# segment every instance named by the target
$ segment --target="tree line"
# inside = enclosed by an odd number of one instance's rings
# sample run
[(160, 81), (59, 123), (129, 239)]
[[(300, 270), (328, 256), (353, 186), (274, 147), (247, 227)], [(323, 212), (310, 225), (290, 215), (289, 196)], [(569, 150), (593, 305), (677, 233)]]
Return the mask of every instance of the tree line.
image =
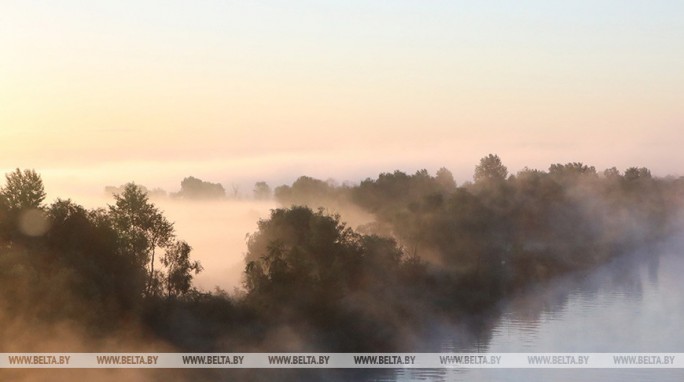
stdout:
[[(118, 190), (108, 208), (88, 210), (69, 200), (58, 200), (47, 206), (41, 178), (34, 170), (16, 170), (8, 175), (0, 191), (0, 293), (6, 313), (51, 322), (66, 319), (80, 321), (96, 333), (135, 319), (151, 333), (189, 351), (281, 351), (304, 350), (333, 351), (410, 351), (429, 333), (435, 322), (463, 319), (490, 309), (511, 291), (569, 272), (586, 270), (630, 250), (658, 242), (673, 231), (684, 195), (684, 179), (653, 177), (647, 168), (630, 168), (621, 173), (614, 168), (600, 172), (582, 163), (552, 164), (546, 172), (526, 168), (511, 175), (498, 156), (488, 155), (476, 166), (473, 181), (457, 185), (450, 171), (443, 167), (434, 176), (424, 169), (411, 175), (397, 170), (353, 185), (340, 185), (304, 176), (274, 190), (274, 197), (282, 205), (258, 223), (258, 230), (248, 237), (243, 289), (237, 294), (200, 291), (192, 287), (192, 277), (203, 269), (191, 256), (192, 246), (176, 237), (173, 227), (140, 186), (130, 183)], [(373, 223), (350, 228), (335, 211), (349, 206), (359, 207), (374, 217)]]
[[(181, 182), (179, 191), (169, 193), (165, 190), (161, 188), (157, 188), (149, 189), (141, 184), (137, 186), (152, 199), (169, 198), (176, 200), (205, 201), (212, 201), (232, 199), (240, 199), (239, 186), (232, 184), (231, 189), (228, 193), (222, 184), (205, 181), (193, 176), (189, 176), (184, 178)], [(252, 198), (255, 200), (267, 200), (272, 199), (272, 191), (270, 186), (264, 181), (256, 182), (252, 191)], [(119, 186), (107, 186), (103, 189), (108, 196), (119, 194), (124, 191), (126, 184)]]

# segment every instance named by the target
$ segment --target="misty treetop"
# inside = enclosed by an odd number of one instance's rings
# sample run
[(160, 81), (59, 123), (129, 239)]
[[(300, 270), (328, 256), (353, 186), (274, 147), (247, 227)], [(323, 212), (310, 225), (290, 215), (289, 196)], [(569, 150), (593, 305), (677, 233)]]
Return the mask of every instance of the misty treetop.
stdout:
[[(215, 201), (235, 199), (240, 199), (239, 188), (236, 184), (231, 185), (231, 194), (227, 193), (223, 185), (219, 183), (214, 183), (197, 178), (193, 176), (188, 176), (183, 179), (180, 184), (180, 191), (168, 193), (163, 189), (158, 187), (150, 189), (142, 185), (137, 185), (150, 199), (154, 200), (168, 198), (174, 200), (197, 201)], [(252, 192), (252, 199), (262, 201), (273, 199), (273, 192), (270, 186), (264, 181), (257, 181), (254, 185)], [(119, 186), (105, 186), (104, 191), (107, 196), (113, 196), (125, 192), (126, 184)]]
[(501, 159), (496, 155), (490, 154), (487, 156), (482, 158), (478, 166), (476, 166), (474, 173), (474, 177), (475, 182), (482, 182), (500, 180), (505, 180), (508, 174), (508, 170), (506, 166), (503, 165)]
[(254, 199), (259, 200), (268, 200), (272, 198), (272, 191), (270, 186), (266, 182), (262, 181), (256, 182), (254, 187), (253, 192)]
[(185, 178), (181, 183), (181, 189), (179, 192), (172, 195), (174, 197), (188, 199), (218, 199), (226, 197), (226, 191), (220, 183), (213, 183), (201, 180), (191, 176)]

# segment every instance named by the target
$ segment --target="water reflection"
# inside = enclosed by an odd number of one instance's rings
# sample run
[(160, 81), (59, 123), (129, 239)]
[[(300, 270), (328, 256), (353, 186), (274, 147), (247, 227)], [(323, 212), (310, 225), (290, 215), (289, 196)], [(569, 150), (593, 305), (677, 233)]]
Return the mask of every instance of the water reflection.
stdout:
[[(684, 331), (680, 330), (684, 318), (684, 285), (680, 276), (684, 271), (684, 259), (681, 250), (650, 249), (635, 254), (623, 256), (595, 270), (576, 274), (530, 288), (512, 297), (487, 316), (451, 326), (452, 334), (441, 341), (434, 351), (449, 352), (682, 352), (684, 348)], [(574, 381), (578, 380), (625, 381), (657, 380), (662, 381), (684, 381), (684, 370), (656, 370), (634, 369), (598, 370), (540, 370), (473, 369), (469, 370), (403, 370), (394, 372), (396, 381), (417, 380), (468, 381), (475, 380), (532, 381)], [(673, 248), (684, 248), (679, 244)]]

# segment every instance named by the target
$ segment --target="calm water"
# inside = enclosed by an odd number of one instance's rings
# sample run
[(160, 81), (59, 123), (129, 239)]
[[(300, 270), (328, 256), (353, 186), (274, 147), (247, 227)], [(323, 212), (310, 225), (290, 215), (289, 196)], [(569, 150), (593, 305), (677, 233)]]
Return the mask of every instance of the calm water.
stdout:
[[(684, 352), (684, 239), (660, 249), (620, 258), (591, 272), (564, 278), (523, 292), (501, 305), (500, 314), (482, 322), (475, 330), (455, 327), (453, 334), (439, 344), (436, 351), (459, 352)], [(641, 381), (646, 380), (669, 381), (684, 381), (684, 370), (654, 370), (638, 369), (606, 370), (539, 370), (506, 369), (494, 370), (470, 370), (398, 371), (378, 378), (391, 380), (520, 381)]]

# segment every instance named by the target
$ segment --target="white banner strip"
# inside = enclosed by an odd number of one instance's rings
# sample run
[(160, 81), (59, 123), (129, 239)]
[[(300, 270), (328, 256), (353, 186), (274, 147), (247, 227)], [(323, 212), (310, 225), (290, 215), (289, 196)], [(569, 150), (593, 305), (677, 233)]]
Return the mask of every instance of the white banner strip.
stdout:
[(461, 368), (465, 369), (496, 368), (551, 368), (555, 369), (618, 368), (684, 368), (684, 353), (0, 353), (0, 368), (199, 368), (393, 368), (421, 368), (438, 369)]

